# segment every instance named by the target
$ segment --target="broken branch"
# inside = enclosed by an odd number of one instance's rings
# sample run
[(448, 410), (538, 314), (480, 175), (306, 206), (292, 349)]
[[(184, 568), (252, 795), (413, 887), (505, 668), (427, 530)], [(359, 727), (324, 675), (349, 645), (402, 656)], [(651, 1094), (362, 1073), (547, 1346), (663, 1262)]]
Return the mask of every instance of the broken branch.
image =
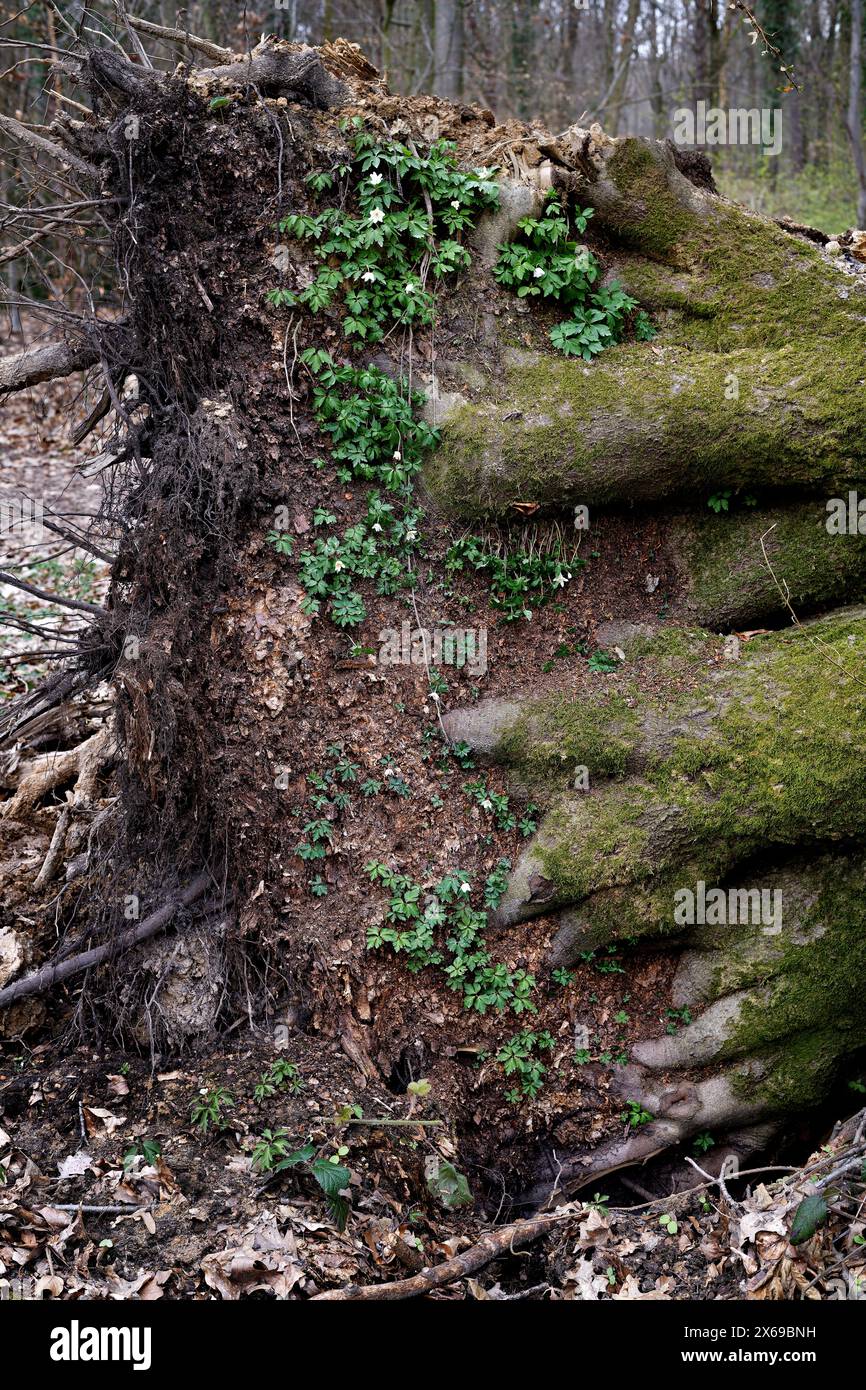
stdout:
[(31, 147), (47, 154), (53, 159), (76, 171), (82, 178), (90, 182), (98, 182), (99, 172), (96, 167), (54, 142), (29, 129), (12, 117), (0, 114), (0, 128)]
[(562, 1220), (563, 1213), (556, 1215), (547, 1215), (517, 1222), (484, 1236), (476, 1245), (439, 1265), (427, 1268), (410, 1278), (386, 1284), (362, 1286), (352, 1284), (316, 1295), (312, 1301), (396, 1301), (421, 1296), (474, 1273), (502, 1255), (513, 1252), (516, 1244), (527, 1245), (535, 1241), (557, 1220)]
[(88, 368), (100, 360), (98, 351), (87, 342), (74, 345), (66, 343), (57, 343), (38, 348), (30, 349), (20, 355), (0, 361), (0, 395), (19, 390)]
[(232, 51), (182, 30), (160, 25), (126, 14), (126, 21), (133, 29), (151, 36), (182, 44), (192, 49), (199, 51), (215, 61), (224, 62), (232, 57)]

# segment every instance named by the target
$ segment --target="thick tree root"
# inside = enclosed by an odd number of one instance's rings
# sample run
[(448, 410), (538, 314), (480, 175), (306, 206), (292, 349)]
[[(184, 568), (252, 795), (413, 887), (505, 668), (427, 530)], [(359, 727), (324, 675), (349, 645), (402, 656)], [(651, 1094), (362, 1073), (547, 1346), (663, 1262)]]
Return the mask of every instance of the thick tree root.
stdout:
[[(622, 1072), (631, 1094), (667, 1127), (650, 1127), (609, 1158), (615, 1165), (643, 1157), (651, 1141), (664, 1147), (695, 1134), (791, 1113), (819, 1103), (842, 1065), (866, 1044), (861, 982), (866, 974), (866, 914), (863, 907), (864, 861), (861, 850), (841, 858), (837, 847), (866, 840), (863, 752), (858, 743), (866, 697), (861, 648), (866, 640), (863, 611), (857, 609), (746, 645), (740, 661), (708, 662), (709, 648), (700, 635), (665, 632), (633, 657), (636, 680), (607, 693), (601, 684), (542, 701), (490, 702), (445, 716), (447, 733), (509, 766), (526, 789), (549, 802), (537, 835), (519, 859), (499, 911), (504, 925), (555, 913), (556, 927), (546, 964), (562, 970), (615, 941), (666, 938), (682, 953), (671, 1004), (687, 1013), (677, 1033), (639, 1041), (630, 1049), (638, 1070)], [(716, 1069), (673, 1098), (651, 1075), (692, 1071), (696, 1067)], [(704, 673), (684, 694), (685, 671)], [(583, 1155), (576, 1157), (573, 1177), (583, 1171)]]
[(61, 785), (75, 778), (73, 800), (76, 804), (89, 803), (92, 799), (98, 778), (115, 755), (113, 736), (109, 725), (105, 725), (77, 747), (63, 752), (53, 752), (41, 755), (26, 766), (24, 773), (13, 797), (0, 805), (0, 819), (23, 820), (30, 818), (44, 797)]
[(825, 501), (748, 510), (734, 499), (731, 514), (715, 515), (704, 507), (697, 515), (673, 517), (666, 527), (666, 543), (673, 565), (681, 572), (686, 590), (680, 606), (684, 616), (715, 632), (727, 632), (761, 625), (788, 626), (791, 605), (800, 617), (843, 602), (861, 601), (866, 595), (866, 535), (828, 532), (829, 513)]
[(211, 882), (210, 875), (200, 874), (171, 901), (131, 929), (120, 934), (112, 941), (56, 963), (47, 965), (32, 974), (0, 990), (0, 1009), (8, 1007), (20, 999), (45, 992), (60, 983), (102, 963), (153, 936), (168, 926), (180, 907), (187, 907), (201, 897)]
[(866, 286), (861, 276), (846, 275), (812, 242), (697, 187), (680, 171), (670, 146), (634, 139), (608, 140), (596, 126), (591, 133), (576, 129), (545, 148), (553, 160), (554, 183), (579, 176), (578, 197), (595, 207), (594, 225), (605, 233), (612, 272), (657, 318), (664, 330), (650, 350), (642, 343), (610, 349), (589, 365), (553, 355), (506, 350), (502, 367), (448, 416), (442, 446), (428, 465), (427, 480), (435, 495), (460, 515), (505, 514), (519, 501), (554, 507), (615, 505), (625, 499), (645, 501), (678, 495), (705, 496), (715, 490), (796, 487), (831, 497), (866, 476), (866, 409), (862, 387), (866, 366), (862, 321)]

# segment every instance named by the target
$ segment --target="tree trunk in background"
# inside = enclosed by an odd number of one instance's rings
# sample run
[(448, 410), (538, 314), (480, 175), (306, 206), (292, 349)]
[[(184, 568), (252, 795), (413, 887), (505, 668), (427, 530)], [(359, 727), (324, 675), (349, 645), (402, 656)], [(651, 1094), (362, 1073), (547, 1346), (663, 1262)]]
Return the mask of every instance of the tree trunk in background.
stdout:
[(616, 55), (612, 80), (599, 111), (599, 116), (604, 118), (608, 128), (614, 136), (620, 134), (620, 109), (625, 96), (632, 56), (635, 44), (635, 35), (640, 7), (640, 0), (629, 0), (623, 33)]
[(784, 132), (785, 148), (789, 158), (789, 165), (792, 172), (801, 174), (805, 165), (804, 133), (802, 116), (803, 106), (800, 93), (792, 92), (785, 110), (785, 119), (786, 123)]
[(537, 0), (514, 0), (512, 7), (511, 30), (511, 81), (513, 114), (522, 119), (532, 119), (532, 93), (536, 84), (533, 68), (534, 64), (533, 21), (537, 6)]
[[(391, 38), (392, 24), (394, 16), (395, 0), (382, 0), (380, 7), (380, 67), (387, 77), (392, 65), (392, 51)], [(330, 42), (332, 35), (325, 33), (325, 39)], [(328, 9), (332, 0), (327, 0)]]
[(413, 93), (428, 89), (435, 62), (433, 39), (434, 17), (434, 0), (423, 0), (413, 6), (411, 27), (410, 52), (406, 73), (406, 88)]
[(850, 0), (851, 32), (849, 67), (849, 92), (847, 122), (847, 130), (858, 180), (857, 226), (862, 228), (866, 223), (866, 154), (863, 137), (862, 59), (863, 0)]
[(650, 88), (649, 98), (653, 119), (653, 129), (652, 133), (655, 138), (664, 138), (667, 122), (664, 95), (661, 76), (662, 55), (659, 50), (661, 41), (658, 29), (658, 7), (656, 0), (652, 0), (649, 9), (647, 25), (647, 32), (649, 48), (648, 65)]
[(720, 64), (721, 54), (718, 0), (698, 0), (696, 7), (693, 34), (694, 68), (694, 101), (705, 100), (708, 107), (717, 106), (719, 99)]
[(463, 0), (436, 0), (435, 15), (435, 69), (436, 73), (435, 92), (442, 98), (455, 101), (460, 100), (463, 95), (464, 43), (464, 9)]

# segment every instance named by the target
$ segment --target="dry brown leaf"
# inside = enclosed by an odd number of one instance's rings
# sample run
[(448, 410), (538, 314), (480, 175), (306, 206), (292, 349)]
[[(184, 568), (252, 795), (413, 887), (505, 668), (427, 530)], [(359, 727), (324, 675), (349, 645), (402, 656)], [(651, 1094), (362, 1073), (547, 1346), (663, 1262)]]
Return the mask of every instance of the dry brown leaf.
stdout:
[(248, 1246), (206, 1255), (201, 1264), (207, 1285), (218, 1292), (223, 1299), (234, 1301), (258, 1291), (271, 1291), (279, 1298), (286, 1298), (304, 1274), (303, 1268), (293, 1260), (274, 1251), (257, 1251)]
[(641, 1291), (638, 1282), (632, 1274), (628, 1274), (620, 1290), (612, 1295), (613, 1300), (622, 1301), (669, 1300), (672, 1296), (670, 1291), (675, 1287), (675, 1281), (667, 1277), (659, 1279), (654, 1289), (647, 1292)]
[(84, 1105), (82, 1109), (86, 1131), (91, 1137), (100, 1136), (107, 1136), (126, 1123), (126, 1116), (119, 1116), (114, 1114), (106, 1109)]

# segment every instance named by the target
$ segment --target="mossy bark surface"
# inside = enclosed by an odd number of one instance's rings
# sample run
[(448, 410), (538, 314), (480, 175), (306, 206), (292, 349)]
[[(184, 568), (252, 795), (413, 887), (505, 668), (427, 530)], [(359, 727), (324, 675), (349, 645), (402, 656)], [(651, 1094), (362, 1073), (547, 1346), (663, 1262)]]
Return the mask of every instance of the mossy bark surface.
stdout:
[(789, 621), (789, 603), (800, 616), (846, 601), (860, 601), (866, 594), (866, 535), (829, 533), (827, 507), (820, 501), (760, 507), (716, 515), (705, 510), (673, 518), (667, 529), (669, 551), (676, 566), (681, 570), (686, 588), (682, 606), (691, 619), (716, 632), (765, 623), (779, 625)]
[(609, 349), (590, 365), (554, 354), (506, 352), (503, 372), (451, 415), (427, 474), (430, 488), (452, 511), (466, 516), (505, 513), (519, 501), (554, 507), (703, 494), (715, 488), (799, 488), (829, 497), (866, 475), (866, 292), (861, 279), (844, 274), (815, 244), (692, 184), (679, 172), (667, 147), (635, 139), (612, 141), (577, 132), (557, 150), (583, 173), (579, 196), (596, 208), (594, 224), (608, 240), (611, 272), (654, 314), (662, 331), (654, 343), (631, 343)]
[[(502, 910), (505, 920), (517, 920), (578, 903), (581, 907), (563, 929), (558, 956), (619, 935), (673, 931), (673, 887), (700, 878), (711, 884), (721, 882), (741, 862), (758, 853), (820, 847), (866, 834), (866, 796), (863, 655), (866, 650), (866, 621), (860, 609), (752, 642), (743, 660), (709, 668), (698, 689), (666, 699), (633, 692), (595, 700), (551, 697), (521, 703), (516, 717), (503, 716), (489, 741), (495, 757), (509, 764), (530, 787), (546, 787), (553, 798), (538, 835), (517, 866)], [(574, 768), (588, 767), (590, 791), (573, 791)], [(660, 637), (659, 676), (666, 665), (681, 659), (665, 649), (666, 635)], [(463, 736), (469, 727), (454, 715), (448, 728)]]

